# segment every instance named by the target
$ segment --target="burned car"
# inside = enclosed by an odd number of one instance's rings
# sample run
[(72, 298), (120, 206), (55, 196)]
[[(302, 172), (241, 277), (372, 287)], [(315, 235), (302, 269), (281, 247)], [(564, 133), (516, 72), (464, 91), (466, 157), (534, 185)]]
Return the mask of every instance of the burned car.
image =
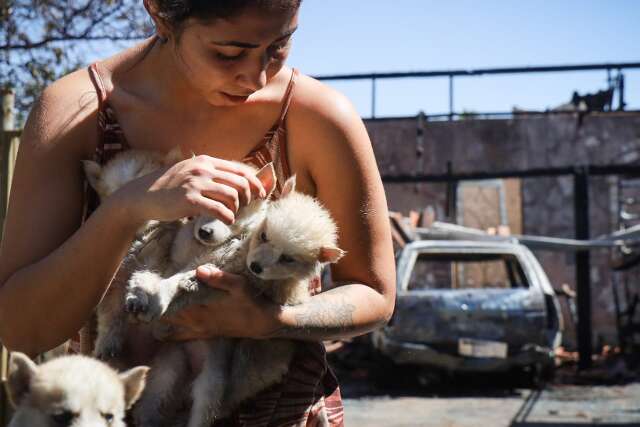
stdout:
[(397, 296), (395, 312), (388, 325), (372, 334), (372, 343), (377, 350), (397, 364), (426, 366), (452, 372), (492, 372), (523, 368), (550, 369), (553, 365), (553, 351), (561, 343), (562, 323), (558, 302), (547, 277), (534, 255), (514, 238), (502, 241), (454, 241), (420, 240), (407, 243), (397, 254)]

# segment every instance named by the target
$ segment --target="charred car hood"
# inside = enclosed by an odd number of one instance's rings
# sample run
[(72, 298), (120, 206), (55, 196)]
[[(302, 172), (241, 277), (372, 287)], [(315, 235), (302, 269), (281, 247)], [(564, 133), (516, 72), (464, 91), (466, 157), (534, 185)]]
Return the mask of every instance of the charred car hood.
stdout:
[(400, 341), (427, 344), (440, 349), (454, 351), (459, 339), (464, 338), (505, 342), (514, 348), (529, 344), (549, 345), (547, 331), (547, 320), (544, 298), (541, 293), (525, 289), (493, 290), (480, 289), (476, 290), (417, 290), (398, 293), (395, 314), (384, 332), (388, 338)]

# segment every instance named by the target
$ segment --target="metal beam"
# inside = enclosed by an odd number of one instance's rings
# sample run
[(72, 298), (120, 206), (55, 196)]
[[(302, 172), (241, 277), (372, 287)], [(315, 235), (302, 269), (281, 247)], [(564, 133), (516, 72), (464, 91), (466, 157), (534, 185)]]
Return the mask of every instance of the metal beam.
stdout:
[(315, 76), (317, 80), (349, 80), (376, 79), (386, 79), (432, 77), (445, 77), (452, 76), (457, 77), (487, 75), (504, 74), (539, 73), (554, 72), (587, 71), (619, 69), (633, 69), (640, 68), (640, 62), (627, 62), (625, 63), (606, 63), (551, 66), (540, 66), (514, 67), (461, 70), (426, 71), (406, 72), (370, 73), (354, 74), (346, 74)]
[(619, 69), (618, 76), (618, 81), (619, 101), (618, 110), (623, 112), (626, 105), (625, 100), (625, 93), (624, 95), (625, 87), (625, 78), (623, 74), (622, 74)]
[(376, 102), (377, 90), (376, 79), (374, 78), (370, 80), (372, 85), (371, 90), (372, 90), (371, 99), (371, 118), (374, 119), (376, 118)]
[[(578, 314), (577, 335), (579, 358), (578, 369), (587, 369), (591, 367), (592, 343), (591, 283), (590, 270), (590, 251), (578, 251), (575, 256), (576, 270), (577, 300), (577, 310)], [(589, 168), (578, 168), (574, 175), (574, 205), (575, 239), (588, 240), (590, 236), (589, 211)]]
[[(565, 166), (567, 167), (549, 168), (536, 168), (524, 170), (510, 170), (494, 172), (472, 172), (466, 173), (422, 174), (410, 175), (406, 174), (396, 175), (383, 175), (382, 179), (386, 183), (397, 183), (454, 182), (472, 180), (480, 180), (510, 178), (532, 178), (562, 176), (573, 176), (576, 172), (575, 166)], [(584, 168), (588, 168), (589, 175), (624, 175), (640, 177), (640, 165), (628, 165), (585, 165)]]
[(449, 75), (449, 120), (452, 120), (454, 115), (454, 77), (453, 75)]

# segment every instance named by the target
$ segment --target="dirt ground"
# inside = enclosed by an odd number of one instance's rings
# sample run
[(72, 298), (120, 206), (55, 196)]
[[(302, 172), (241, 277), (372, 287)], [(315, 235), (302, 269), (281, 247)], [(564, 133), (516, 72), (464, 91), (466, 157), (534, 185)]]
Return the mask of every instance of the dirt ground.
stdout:
[(621, 357), (596, 363), (592, 370), (579, 372), (574, 363), (557, 368), (553, 378), (535, 382), (536, 377), (524, 372), (458, 376), (426, 374), (422, 367), (400, 367), (381, 362), (360, 347), (351, 347), (329, 355), (329, 360), (340, 381), (345, 407), (345, 423), (347, 427), (405, 427), (414, 426), (437, 427), (575, 427), (584, 425), (609, 426), (640, 426), (640, 371), (637, 364), (631, 369), (624, 367)]
[(428, 427), (565, 427), (585, 425), (610, 426), (640, 426), (640, 383), (619, 386), (548, 386), (543, 390), (517, 389), (500, 395), (490, 391), (486, 396), (476, 395), (466, 397), (461, 389), (461, 396), (404, 396), (392, 395), (369, 397), (345, 398), (345, 426), (394, 427), (423, 426)]

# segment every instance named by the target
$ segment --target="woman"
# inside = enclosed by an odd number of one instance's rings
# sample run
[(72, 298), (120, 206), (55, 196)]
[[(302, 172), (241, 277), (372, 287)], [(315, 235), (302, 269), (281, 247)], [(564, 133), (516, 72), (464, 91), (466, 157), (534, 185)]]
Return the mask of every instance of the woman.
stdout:
[[(277, 417), (289, 398), (307, 396), (305, 405), (287, 413), (299, 424), (313, 425), (315, 415), (325, 404), (333, 425), (342, 424), (339, 392), (327, 368), (320, 341), (360, 335), (384, 324), (392, 314), (395, 295), (395, 275), (385, 197), (367, 133), (357, 113), (342, 95), (284, 66), (297, 25), (300, 0), (145, 0), (145, 5), (157, 28), (157, 36), (87, 69), (74, 72), (48, 87), (32, 110), (21, 141), (0, 259), (0, 340), (11, 349), (37, 355), (67, 340), (87, 323), (113, 277), (140, 224), (149, 219), (170, 220), (208, 212), (230, 223), (239, 207), (265, 192), (249, 168), (239, 167), (227, 160), (242, 160), (259, 165), (273, 160), (280, 180), (295, 173), (299, 191), (318, 197), (333, 215), (340, 228), (340, 247), (348, 253), (331, 271), (337, 287), (313, 296), (308, 304), (282, 309), (253, 296), (243, 278), (218, 271), (198, 270), (199, 278), (211, 286), (226, 291), (225, 297), (204, 306), (188, 308), (170, 320), (177, 328), (175, 340), (221, 336), (262, 338), (283, 337), (306, 341), (284, 384), (269, 391), (261, 402), (248, 402), (232, 422), (247, 421), (261, 411), (268, 411), (271, 425), (292, 421)], [(197, 156), (130, 183), (99, 206), (88, 203), (91, 214), (84, 222), (87, 203), (80, 160), (95, 157), (103, 162), (116, 151), (130, 147), (167, 151), (176, 146)], [(154, 352), (149, 344), (132, 336), (132, 364), (147, 360)]]

